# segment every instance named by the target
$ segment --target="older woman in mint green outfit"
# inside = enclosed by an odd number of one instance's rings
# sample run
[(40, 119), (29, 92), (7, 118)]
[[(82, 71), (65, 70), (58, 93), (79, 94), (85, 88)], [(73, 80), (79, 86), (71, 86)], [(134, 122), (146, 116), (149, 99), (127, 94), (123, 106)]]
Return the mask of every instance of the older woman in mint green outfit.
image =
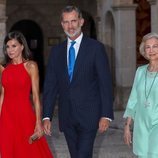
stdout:
[[(124, 118), (126, 118), (126, 121), (124, 129), (124, 141), (129, 147), (131, 143), (133, 143), (133, 150), (134, 154), (138, 156), (138, 158), (158, 158), (158, 34), (154, 33), (149, 33), (143, 37), (142, 43), (140, 45), (140, 52), (149, 62), (149, 64), (138, 67), (137, 71), (136, 72), (134, 81), (129, 99), (127, 105), (124, 115)], [(133, 141), (132, 141), (130, 127), (130, 126), (133, 120), (134, 124), (133, 133)]]

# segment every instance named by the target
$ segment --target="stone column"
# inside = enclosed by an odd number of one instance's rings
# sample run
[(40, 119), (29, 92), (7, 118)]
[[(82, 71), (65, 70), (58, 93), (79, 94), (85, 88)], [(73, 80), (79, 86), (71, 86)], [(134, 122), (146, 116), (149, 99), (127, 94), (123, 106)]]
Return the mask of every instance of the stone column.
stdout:
[(5, 0), (0, 0), (0, 63), (2, 61), (3, 57), (2, 49), (3, 43), (4, 38), (6, 33), (6, 5)]
[(133, 4), (117, 4), (113, 5), (113, 6), (115, 21), (115, 61), (116, 69), (115, 67), (116, 75), (116, 81), (115, 100), (114, 107), (118, 109), (122, 109), (126, 106), (127, 100), (129, 96), (130, 90), (133, 83), (133, 81), (136, 69), (136, 17), (135, 12), (137, 5)]
[(155, 15), (158, 15), (158, 6), (157, 2), (156, 4), (157, 0), (147, 0), (151, 6), (151, 32), (155, 32), (158, 33), (158, 16)]

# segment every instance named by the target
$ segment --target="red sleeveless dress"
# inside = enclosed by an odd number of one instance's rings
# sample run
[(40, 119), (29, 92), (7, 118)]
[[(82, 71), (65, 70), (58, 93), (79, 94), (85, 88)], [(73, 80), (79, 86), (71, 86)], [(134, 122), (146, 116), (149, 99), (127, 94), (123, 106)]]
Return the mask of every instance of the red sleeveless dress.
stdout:
[(4, 99), (2, 104), (2, 108), (0, 116), (0, 152), (1, 158), (53, 158), (53, 157), (44, 136), (31, 144), (29, 144), (29, 137), (33, 134), (35, 125), (35, 115), (32, 104), (30, 99), (31, 85), (31, 80), (29, 75), (25, 68), (23, 63), (16, 65), (10, 64), (6, 67), (2, 73), (2, 79), (1, 77), (2, 84), (4, 88)]

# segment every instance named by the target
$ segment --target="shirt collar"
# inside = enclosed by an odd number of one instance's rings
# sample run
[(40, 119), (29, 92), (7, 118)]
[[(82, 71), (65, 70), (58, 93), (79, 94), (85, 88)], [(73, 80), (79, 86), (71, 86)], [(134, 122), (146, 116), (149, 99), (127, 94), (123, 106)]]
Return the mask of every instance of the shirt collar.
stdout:
[[(78, 38), (75, 39), (76, 43), (80, 44), (83, 36), (83, 35), (82, 31)], [(69, 38), (68, 39), (68, 44), (70, 44), (72, 40)]]

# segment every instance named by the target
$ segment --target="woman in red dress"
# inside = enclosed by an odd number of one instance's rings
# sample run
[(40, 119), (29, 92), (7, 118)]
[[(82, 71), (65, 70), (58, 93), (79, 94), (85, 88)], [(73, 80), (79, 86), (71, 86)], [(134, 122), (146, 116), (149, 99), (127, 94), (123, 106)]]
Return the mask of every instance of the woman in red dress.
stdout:
[[(43, 134), (43, 129), (41, 119), (41, 108), (39, 96), (39, 81), (38, 68), (37, 63), (31, 60), (31, 54), (24, 36), (19, 31), (9, 32), (5, 39), (3, 48), (5, 57), (5, 67), (0, 66), (1, 78), (1, 84), (0, 107), (0, 157), (3, 158), (53, 158), (53, 157)], [(32, 139), (30, 139), (33, 134), (36, 140), (32, 142)]]

